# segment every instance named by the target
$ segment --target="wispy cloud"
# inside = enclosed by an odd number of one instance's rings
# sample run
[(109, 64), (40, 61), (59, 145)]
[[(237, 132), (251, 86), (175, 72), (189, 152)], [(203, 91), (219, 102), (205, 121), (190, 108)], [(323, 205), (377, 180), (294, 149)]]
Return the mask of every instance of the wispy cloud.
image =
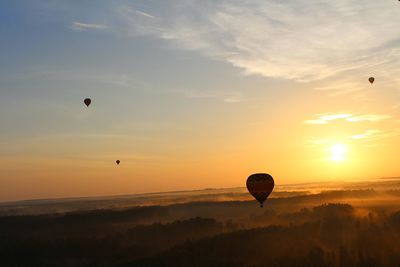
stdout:
[(364, 86), (361, 85), (359, 80), (358, 82), (349, 80), (350, 79), (344, 79), (346, 80), (340, 79), (342, 80), (329, 81), (327, 84), (327, 82), (320, 84), (312, 89), (314, 89), (314, 90), (327, 92), (329, 96), (340, 96), (352, 94), (356, 93), (357, 94), (362, 94), (362, 92), (361, 92), (365, 87), (366, 82), (367, 82), (365, 78), (364, 85)]
[(400, 135), (400, 132), (398, 131), (385, 131), (374, 129), (370, 129), (358, 134), (352, 135), (348, 137), (350, 139), (364, 141), (369, 142), (367, 141), (378, 140), (394, 137)]
[(242, 101), (240, 96), (238, 95), (236, 96), (232, 96), (224, 98), (223, 101), (227, 103), (237, 103)]
[(340, 120), (348, 122), (374, 122), (392, 118), (388, 115), (374, 114), (366, 114), (356, 115), (344, 113), (339, 113), (337, 114), (322, 114), (318, 115), (316, 119), (308, 120), (305, 121), (305, 123), (310, 124), (328, 124), (328, 123), (333, 121)]
[(332, 142), (326, 139), (309, 139), (305, 141), (307, 142), (306, 143), (313, 145), (325, 145)]
[(366, 115), (360, 115), (352, 116), (345, 119), (349, 122), (360, 122), (365, 121), (374, 122), (389, 119), (392, 117), (388, 115), (369, 114), (364, 114)]
[(156, 17), (148, 13), (134, 8), (130, 6), (123, 6), (120, 8), (124, 11), (129, 13), (133, 15), (137, 15), (152, 19), (155, 19)]
[(398, 35), (398, 27), (400, 20), (397, 8), (391, 1), (321, 0), (314, 1), (298, 0), (282, 1), (278, 0), (266, 1), (262, 0), (246, 1), (232, 0), (204, 1), (188, 0), (178, 1), (172, 0), (158, 13), (156, 20), (146, 20), (142, 17), (152, 18), (155, 16), (133, 9), (125, 9), (121, 11), (132, 29), (131, 33), (136, 34), (152, 35), (169, 41), (179, 48), (197, 51), (207, 56), (225, 61), (235, 66), (243, 69), (245, 73), (303, 81), (316, 80), (334, 76), (340, 73), (359, 69), (372, 68), (376, 71), (383, 69), (396, 70), (387, 66), (399, 66), (398, 61), (392, 60), (400, 55), (400, 49)]
[(327, 114), (318, 116), (318, 118), (310, 120), (306, 120), (305, 123), (310, 124), (327, 124), (328, 122), (340, 119), (347, 119), (351, 117), (353, 115), (349, 114), (344, 114)]
[(76, 31), (80, 31), (95, 30), (104, 30), (109, 28), (108, 26), (99, 24), (95, 24), (79, 22), (76, 21), (72, 23), (71, 28)]
[(382, 133), (382, 131), (373, 129), (374, 130), (368, 130), (362, 133), (357, 134), (349, 136), (350, 139), (354, 139), (358, 140), (365, 139), (369, 139), (374, 136), (378, 134)]
[(230, 92), (210, 91), (207, 92), (203, 91), (190, 91), (188, 92), (184, 92), (185, 95), (190, 98), (200, 98), (198, 99), (205, 98), (209, 98), (222, 100), (223, 102), (230, 103), (238, 103), (242, 101), (242, 94), (238, 92)]

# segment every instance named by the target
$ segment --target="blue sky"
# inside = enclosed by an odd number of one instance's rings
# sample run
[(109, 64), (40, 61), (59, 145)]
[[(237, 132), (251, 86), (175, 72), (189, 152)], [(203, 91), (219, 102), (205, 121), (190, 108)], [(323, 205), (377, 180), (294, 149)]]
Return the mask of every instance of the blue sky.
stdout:
[[(282, 184), (304, 179), (286, 168), (287, 164), (302, 165), (302, 171), (312, 166), (315, 155), (311, 156), (308, 163), (303, 162), (305, 156), (294, 151), (305, 150), (309, 156), (317, 143), (321, 152), (322, 146), (334, 140), (357, 142), (366, 147), (393, 145), (400, 129), (398, 125), (400, 70), (400, 7), (398, 1), (258, 0), (220, 0), (216, 1), (184, 0), (158, 1), (153, 0), (121, 1), (3, 1), (0, 5), (0, 147), (0, 170), (4, 199), (12, 199), (59, 196), (109, 194), (213, 187), (240, 186), (243, 177), (253, 170), (270, 169), (284, 178)], [(97, 167), (118, 157), (134, 163), (122, 174), (120, 184), (111, 186), (105, 181), (115, 174)], [(53, 177), (67, 169), (64, 180), (67, 189), (61, 190)], [(93, 191), (90, 186), (100, 172), (104, 172), (102, 186)], [(152, 178), (163, 172), (175, 182), (168, 183)], [(341, 177), (366, 176), (364, 172), (357, 174), (345, 171), (336, 174)], [(47, 189), (22, 189), (22, 183), (41, 185)], [(81, 103), (85, 97), (93, 98), (93, 104), (88, 110)], [(89, 173), (73, 168), (74, 164), (91, 167)], [(196, 171), (200, 172), (189, 179), (180, 171)], [(367, 81), (369, 76), (376, 76), (374, 91)], [(232, 164), (240, 164), (235, 171), (227, 171)], [(326, 174), (316, 171), (312, 176), (316, 179)], [(391, 165), (386, 175), (393, 175), (395, 167)], [(79, 181), (67, 181), (70, 176), (79, 177)], [(146, 176), (150, 183), (136, 182)], [(47, 166), (45, 161), (58, 161)]]

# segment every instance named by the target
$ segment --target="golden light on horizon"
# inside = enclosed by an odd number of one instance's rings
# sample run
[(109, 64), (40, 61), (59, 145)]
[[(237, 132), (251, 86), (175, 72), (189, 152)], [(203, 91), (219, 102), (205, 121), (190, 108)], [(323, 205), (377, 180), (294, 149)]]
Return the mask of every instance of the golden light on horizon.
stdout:
[(344, 144), (340, 143), (336, 143), (331, 146), (330, 151), (331, 155), (330, 159), (333, 161), (338, 162), (344, 161), (346, 158), (347, 148)]

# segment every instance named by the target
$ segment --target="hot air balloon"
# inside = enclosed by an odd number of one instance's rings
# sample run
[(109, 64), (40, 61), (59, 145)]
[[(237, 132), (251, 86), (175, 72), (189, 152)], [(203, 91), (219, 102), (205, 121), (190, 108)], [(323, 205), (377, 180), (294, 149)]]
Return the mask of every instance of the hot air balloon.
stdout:
[(253, 174), (248, 177), (246, 184), (247, 188), (251, 195), (260, 203), (260, 207), (263, 207), (264, 202), (271, 193), (273, 191), (274, 185), (274, 180), (272, 176), (268, 174), (264, 173), (256, 173), (258, 174)]
[(90, 98), (86, 98), (85, 100), (84, 98), (84, 102), (87, 107), (89, 107), (89, 106), (91, 103), (91, 99)]
[(373, 77), (371, 77), (368, 79), (371, 84), (373, 84), (375, 80), (375, 78)]
[(120, 164), (120, 160), (116, 160), (116, 164), (119, 165)]

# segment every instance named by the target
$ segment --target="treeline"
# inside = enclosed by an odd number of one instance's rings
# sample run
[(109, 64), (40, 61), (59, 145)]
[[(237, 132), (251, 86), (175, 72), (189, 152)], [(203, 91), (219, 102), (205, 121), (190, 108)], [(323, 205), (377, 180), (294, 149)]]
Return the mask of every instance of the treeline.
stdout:
[(400, 266), (400, 212), (382, 216), (369, 214), (365, 217), (356, 217), (352, 206), (339, 204), (331, 205), (318, 206), (311, 210), (303, 211), (316, 219), (299, 225), (279, 226), (272, 226), (221, 234), (207, 239), (196, 241), (191, 241), (154, 256), (132, 262), (122, 266), (146, 266), (150, 267), (185, 266), (195, 267), (199, 266), (259, 267), (315, 267), (320, 266), (339, 267), (355, 266), (359, 267), (378, 266)]
[(189, 240), (194, 240), (216, 235), (222, 233), (222, 224), (213, 219), (192, 218), (194, 219), (164, 224), (157, 223), (146, 226), (137, 226), (123, 232), (117, 232), (103, 229), (87, 233), (75, 227), (75, 233), (66, 227), (64, 232), (58, 226), (55, 232), (51, 229), (41, 232), (33, 232), (29, 235), (22, 235), (17, 232), (13, 234), (3, 232), (0, 238), (0, 266), (105, 266), (114, 266), (132, 260), (149, 256)]
[[(211, 203), (195, 203), (174, 205), (165, 207), (146, 207), (123, 210), (102, 210), (49, 215), (0, 217), (0, 266), (61, 266), (160, 266), (224, 266), (237, 267), (290, 266), (400, 266), (400, 212), (390, 212), (394, 205), (387, 210), (381, 207), (370, 209), (359, 209), (347, 204), (329, 204), (295, 210), (285, 209), (286, 205), (269, 205), (263, 209), (257, 208), (253, 211), (246, 202), (223, 203), (224, 209)], [(195, 217), (183, 220), (193, 213), (215, 215), (208, 218)], [(238, 210), (242, 210), (242, 217), (229, 216), (237, 214)], [(372, 192), (365, 192), (366, 196)]]

